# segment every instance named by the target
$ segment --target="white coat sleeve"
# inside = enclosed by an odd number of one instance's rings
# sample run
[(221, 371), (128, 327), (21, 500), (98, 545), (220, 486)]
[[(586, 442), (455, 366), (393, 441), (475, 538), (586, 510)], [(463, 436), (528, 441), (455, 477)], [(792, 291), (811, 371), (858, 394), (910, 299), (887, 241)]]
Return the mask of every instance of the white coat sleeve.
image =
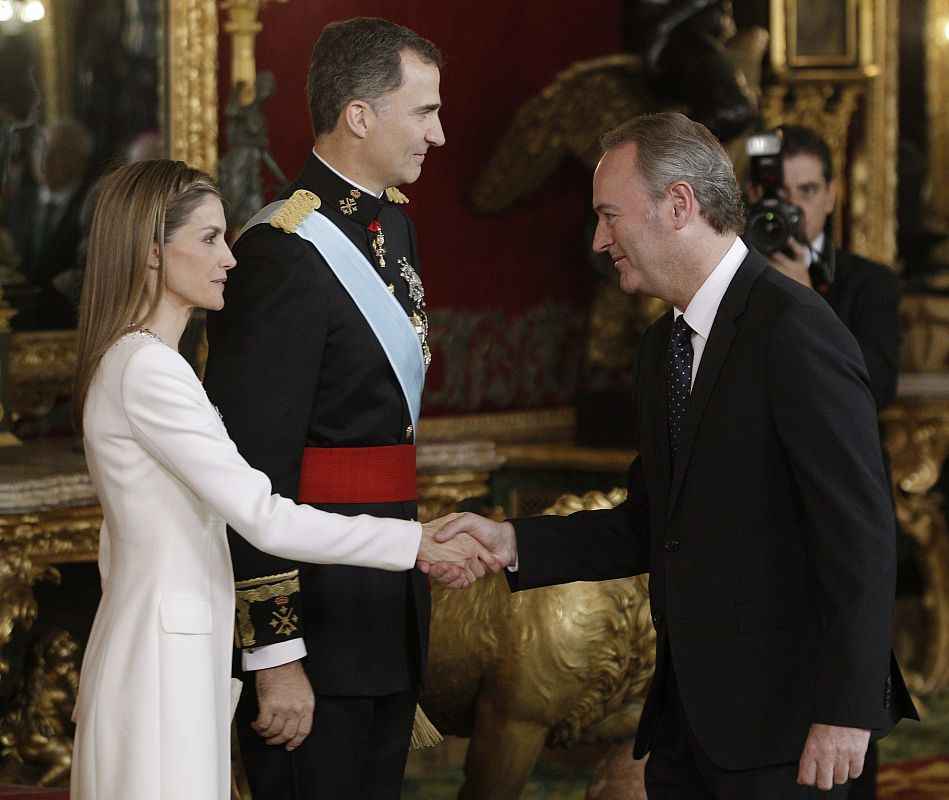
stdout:
[(361, 515), (350, 517), (321, 511), (273, 494), (269, 478), (243, 460), (221, 424), (191, 366), (175, 351), (158, 342), (137, 349), (129, 358), (122, 376), (122, 400), (133, 436), (153, 457), (194, 492), (210, 508), (258, 549), (289, 559), (306, 562), (359, 566), (399, 571), (414, 567), (421, 537), (420, 523)]

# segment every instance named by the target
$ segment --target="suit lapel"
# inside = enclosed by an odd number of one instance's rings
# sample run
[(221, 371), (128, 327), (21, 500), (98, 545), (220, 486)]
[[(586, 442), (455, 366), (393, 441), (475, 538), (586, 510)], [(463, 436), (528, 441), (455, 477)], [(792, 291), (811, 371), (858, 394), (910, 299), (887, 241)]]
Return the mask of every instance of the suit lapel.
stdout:
[(659, 337), (658, 346), (653, 354), (653, 367), (651, 371), (656, 385), (659, 390), (652, 393), (654, 407), (652, 412), (656, 423), (651, 427), (656, 437), (655, 445), (660, 456), (658, 462), (661, 467), (662, 475), (667, 483), (671, 472), (671, 461), (669, 445), (668, 406), (666, 383), (667, 353), (672, 330), (673, 316), (671, 309), (662, 319), (661, 324), (658, 328)]
[(665, 381), (666, 357), (672, 325), (672, 310), (665, 314), (650, 328), (649, 335), (644, 339), (642, 357), (639, 363), (642, 374), (638, 380), (641, 389), (639, 401), (643, 403), (639, 431), (639, 448), (644, 457), (644, 464), (650, 488), (650, 495), (657, 508), (663, 506), (668, 490), (671, 470), (669, 446), (668, 421)]
[(720, 304), (707, 341), (693, 386), (677, 445), (677, 454), (670, 489), (668, 512), (670, 516), (677, 500), (690, 459), (694, 442), (707, 404), (737, 332), (735, 321), (744, 311), (751, 288), (757, 278), (767, 266), (762, 257), (754, 251), (749, 251), (729, 285)]

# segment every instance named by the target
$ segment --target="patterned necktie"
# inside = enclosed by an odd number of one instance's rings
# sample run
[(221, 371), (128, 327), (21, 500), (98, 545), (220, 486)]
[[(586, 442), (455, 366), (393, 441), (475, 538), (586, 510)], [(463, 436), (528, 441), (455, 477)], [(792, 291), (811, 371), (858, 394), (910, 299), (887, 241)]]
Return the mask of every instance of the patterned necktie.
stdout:
[(669, 353), (669, 362), (667, 366), (667, 396), (670, 448), (673, 464), (675, 459), (677, 440), (688, 404), (691, 386), (693, 351), (691, 340), (692, 330), (686, 322), (683, 315), (679, 315), (675, 322), (670, 342)]

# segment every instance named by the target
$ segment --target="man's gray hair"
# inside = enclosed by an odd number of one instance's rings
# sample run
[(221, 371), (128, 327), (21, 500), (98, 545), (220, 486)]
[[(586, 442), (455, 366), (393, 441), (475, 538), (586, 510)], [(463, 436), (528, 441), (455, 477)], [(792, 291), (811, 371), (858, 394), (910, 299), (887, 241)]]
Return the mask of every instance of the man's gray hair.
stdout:
[(638, 169), (645, 191), (657, 201), (665, 197), (669, 187), (676, 181), (684, 181), (690, 185), (698, 201), (700, 214), (717, 233), (742, 233), (745, 225), (745, 214), (738, 183), (729, 157), (721, 145), (705, 126), (675, 111), (635, 117), (606, 134), (601, 141), (604, 152), (631, 141), (637, 143)]

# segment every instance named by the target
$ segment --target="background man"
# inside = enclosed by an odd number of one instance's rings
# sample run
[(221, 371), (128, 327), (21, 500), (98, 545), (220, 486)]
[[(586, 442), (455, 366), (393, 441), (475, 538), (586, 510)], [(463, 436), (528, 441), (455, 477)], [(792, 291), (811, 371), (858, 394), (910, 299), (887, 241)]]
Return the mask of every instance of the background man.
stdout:
[[(262, 224), (247, 229), (233, 249), (242, 267), (229, 280), (226, 309), (208, 320), (210, 346), (206, 385), (242, 455), (269, 475), (277, 492), (340, 513), (415, 518), (414, 414), (421, 389), (404, 390), (388, 356), (393, 343), (379, 339), (368, 321), (373, 314), (345, 289), (337, 275), (338, 261), (302, 237)], [(427, 577), (417, 570), (400, 574), (356, 568), (288, 563), (253, 550), (235, 536), (232, 547), (238, 594), (238, 635), (244, 669), (257, 674), (246, 686), (237, 717), (243, 759), (254, 794), (272, 800), (311, 798), (349, 800), (398, 799), (416, 703), (426, 661), (430, 600)], [(391, 188), (417, 180), (428, 149), (445, 143), (439, 116), (439, 50), (411, 31), (383, 20), (365, 18), (327, 25), (314, 49), (309, 76), (310, 109), (315, 133), (315, 150), (284, 198), (303, 188), (319, 197), (319, 212), (357, 248), (389, 307), (385, 287), (402, 308), (418, 371), (423, 376), (426, 326), (414, 231), (402, 207), (406, 196)]]
[(15, 328), (72, 328), (76, 322), (76, 307), (71, 298), (56, 286), (57, 277), (76, 267), (78, 246), (81, 236), (79, 215), (88, 184), (94, 141), (88, 130), (75, 120), (60, 120), (47, 125), (35, 138), (31, 161), (33, 181), (24, 181), (11, 199), (4, 223), (13, 236), (15, 249), (21, 256), (19, 270), (35, 296), (17, 305), (21, 311), (12, 323)]
[(815, 131), (804, 126), (786, 125), (778, 129), (782, 137), (781, 155), (784, 177), (784, 197), (804, 211), (804, 225), (807, 245), (790, 236), (786, 244), (794, 256), (779, 251), (766, 258), (772, 266), (802, 284), (820, 293), (857, 340), (867, 365), (871, 389), (878, 412), (888, 406), (896, 395), (901, 337), (899, 312), (900, 286), (898, 277), (892, 269), (833, 246), (831, 222), (837, 189), (829, 146)]
[(895, 569), (893, 521), (866, 368), (855, 340), (817, 294), (777, 272), (736, 236), (745, 227), (739, 191), (728, 157), (707, 129), (677, 113), (637, 118), (608, 135), (592, 188), (599, 221), (593, 247), (610, 254), (624, 292), (645, 292), (675, 306), (646, 331), (636, 370), (635, 410), (639, 455), (630, 468), (627, 500), (615, 509), (497, 523), (467, 514), (447, 524), (439, 537), (468, 529), (515, 569), (509, 579), (514, 590), (570, 581), (614, 578), (649, 571), (652, 615), (658, 632), (656, 672), (638, 729), (635, 755), (651, 754), (645, 770), (649, 800), (700, 798), (778, 800), (807, 797), (811, 785), (845, 797), (850, 779), (860, 774), (868, 740), (887, 733), (899, 718), (915, 714), (889, 646)]

